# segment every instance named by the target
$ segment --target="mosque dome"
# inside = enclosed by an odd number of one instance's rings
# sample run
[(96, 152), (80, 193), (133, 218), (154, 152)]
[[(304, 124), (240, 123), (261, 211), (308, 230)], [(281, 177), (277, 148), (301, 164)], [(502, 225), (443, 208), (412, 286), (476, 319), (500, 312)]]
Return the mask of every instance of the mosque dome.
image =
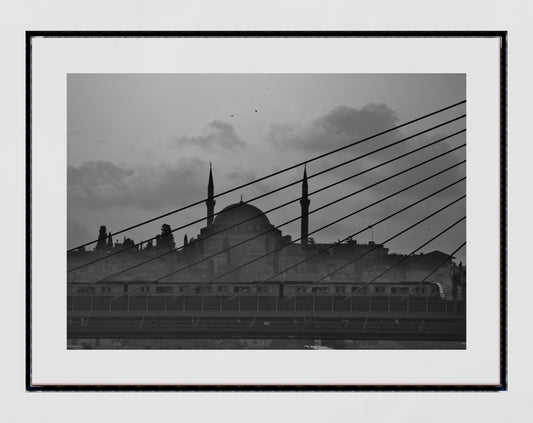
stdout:
[(249, 226), (272, 226), (264, 213), (258, 208), (254, 206), (241, 202), (239, 203), (231, 204), (218, 213), (214, 221), (214, 225), (223, 227), (227, 227), (239, 224), (245, 221), (244, 225)]

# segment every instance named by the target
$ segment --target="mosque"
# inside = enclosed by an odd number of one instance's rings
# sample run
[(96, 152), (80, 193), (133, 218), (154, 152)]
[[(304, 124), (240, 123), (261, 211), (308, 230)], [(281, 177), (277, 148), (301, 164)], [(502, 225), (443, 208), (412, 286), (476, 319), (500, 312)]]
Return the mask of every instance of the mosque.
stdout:
[[(266, 215), (259, 208), (241, 201), (227, 206), (215, 214), (215, 206), (213, 173), (210, 166), (208, 182), (206, 206), (207, 210), (206, 224), (194, 238), (184, 237), (183, 248), (172, 251), (175, 245), (170, 234), (157, 236), (155, 247), (150, 243), (120, 254), (112, 255), (118, 250), (135, 244), (133, 240), (125, 238), (123, 243), (114, 243), (109, 235), (106, 241), (104, 226), (102, 243), (98, 243), (94, 251), (80, 251), (68, 256), (69, 268), (108, 254), (110, 258), (68, 273), (68, 282), (81, 282), (98, 280), (114, 273), (122, 272), (115, 280), (149, 281), (167, 275), (162, 281), (169, 282), (187, 282), (216, 280), (243, 281), (259, 281), (264, 279), (313, 281), (325, 276), (359, 256), (364, 256), (327, 277), (325, 281), (343, 281), (366, 282), (379, 275), (405, 256), (389, 253), (388, 248), (374, 242), (360, 243), (352, 239), (335, 245), (315, 243), (308, 235), (310, 202), (306, 169), (302, 176), (300, 204), (301, 208), (299, 239), (293, 242), (291, 235), (285, 235), (271, 223)], [(395, 282), (420, 280), (438, 264), (446, 261), (435, 275), (436, 279), (451, 287), (450, 270), (454, 265), (451, 258), (438, 250), (427, 254), (420, 254), (410, 257), (399, 266), (395, 267), (376, 280), (386, 282)], [(150, 259), (154, 259), (131, 270), (126, 269)], [(161, 252), (166, 250), (171, 253), (159, 258)]]
[[(293, 242), (291, 235), (285, 235), (270, 222), (268, 218), (259, 208), (241, 201), (227, 206), (215, 215), (214, 185), (212, 171), (210, 167), (208, 186), (208, 194), (206, 202), (207, 212), (207, 225), (201, 229), (199, 235), (190, 241), (184, 251), (187, 260), (209, 257), (201, 268), (202, 277), (211, 277), (221, 275), (228, 280), (258, 280), (273, 276), (279, 278), (295, 280), (311, 280), (317, 277), (317, 273), (327, 274), (339, 266), (339, 262), (345, 263), (348, 259), (339, 257), (340, 250), (344, 250), (342, 255), (346, 256), (346, 245), (339, 249), (329, 248), (327, 252), (316, 254), (320, 249), (327, 248), (329, 244), (315, 245), (308, 236), (310, 199), (309, 201), (307, 176), (305, 168), (302, 180), (302, 192), (300, 200), (301, 212), (301, 230), (298, 242)], [(383, 245), (369, 244), (364, 245), (352, 242), (350, 250), (353, 258), (370, 250), (373, 256), (386, 256), (388, 251)], [(334, 274), (335, 279), (344, 279), (347, 275), (342, 270)], [(216, 254), (220, 251), (225, 253)]]

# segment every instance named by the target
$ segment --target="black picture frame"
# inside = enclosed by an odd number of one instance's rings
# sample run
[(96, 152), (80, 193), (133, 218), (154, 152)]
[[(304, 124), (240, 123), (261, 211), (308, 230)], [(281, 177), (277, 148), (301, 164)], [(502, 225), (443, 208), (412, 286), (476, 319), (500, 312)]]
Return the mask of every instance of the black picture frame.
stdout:
[[(439, 392), (444, 391), (466, 392), (471, 391), (507, 391), (507, 385), (507, 79), (507, 31), (26, 31), (26, 77), (25, 81), (26, 89), (26, 294), (25, 298), (26, 314), (25, 328), (26, 332), (25, 381), (26, 390), (30, 392), (49, 391), (113, 391), (117, 392), (132, 391), (153, 391), (162, 392), (191, 391), (195, 392), (208, 391), (333, 391), (341, 392), (368, 391), (376, 392), (427, 391)], [(71, 38), (86, 38), (90, 37), (107, 38), (125, 37), (132, 38), (212, 38), (216, 37), (233, 38), (290, 38), (295, 37), (318, 38), (420, 38), (498, 38), (500, 42), (500, 158), (500, 302), (500, 383), (493, 385), (305, 385), (37, 385), (32, 382), (32, 267), (32, 107), (32, 39), (43, 37), (48, 38), (66, 37)]]

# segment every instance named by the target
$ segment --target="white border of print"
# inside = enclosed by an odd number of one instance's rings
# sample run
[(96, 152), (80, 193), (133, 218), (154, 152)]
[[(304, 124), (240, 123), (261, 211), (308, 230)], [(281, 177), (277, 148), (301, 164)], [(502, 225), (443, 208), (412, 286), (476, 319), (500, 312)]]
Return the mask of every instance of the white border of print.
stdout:
[[(33, 188), (32, 219), (33, 242), (32, 281), (32, 384), (354, 384), (358, 385), (413, 384), (498, 384), (500, 375), (499, 216), (499, 39), (481, 39), (458, 38), (366, 39), (351, 38), (329, 39), (286, 38), (279, 39), (97, 38), (37, 38), (33, 40), (32, 109)], [(65, 268), (66, 230), (66, 74), (71, 73), (467, 73), (467, 177), (467, 245), (469, 294), (467, 321), (467, 349), (463, 351), (222, 351), (74, 351), (65, 349), (66, 319)]]

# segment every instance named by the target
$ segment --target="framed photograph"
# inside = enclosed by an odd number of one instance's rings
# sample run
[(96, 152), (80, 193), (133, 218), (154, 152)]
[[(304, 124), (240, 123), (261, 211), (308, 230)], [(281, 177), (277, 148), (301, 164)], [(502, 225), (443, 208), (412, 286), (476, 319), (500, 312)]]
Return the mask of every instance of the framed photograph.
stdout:
[(506, 391), (506, 264), (507, 32), (267, 32), (30, 32), (26, 32), (27, 260), (26, 389), (31, 390), (197, 390)]

